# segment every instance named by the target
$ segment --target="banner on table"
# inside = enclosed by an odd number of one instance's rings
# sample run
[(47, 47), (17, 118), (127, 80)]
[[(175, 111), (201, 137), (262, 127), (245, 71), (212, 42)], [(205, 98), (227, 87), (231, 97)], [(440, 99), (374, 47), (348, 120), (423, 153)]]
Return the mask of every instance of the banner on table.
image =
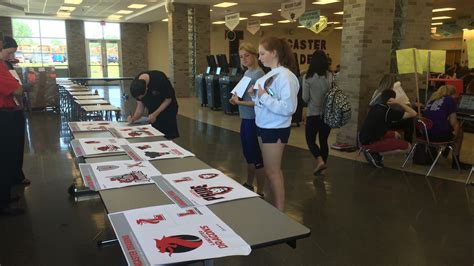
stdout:
[(86, 122), (69, 122), (68, 124), (72, 132), (78, 132), (99, 131), (106, 131), (111, 127), (115, 125), (116, 125), (116, 123), (107, 121), (88, 121)]
[(71, 140), (71, 145), (76, 157), (84, 156), (83, 157), (108, 156), (106, 155), (125, 153), (121, 146), (129, 143), (125, 139), (111, 138), (84, 138), (82, 139), (77, 139)]
[(126, 152), (132, 159), (137, 161), (150, 160), (168, 159), (177, 158), (181, 158), (195, 156), (192, 153), (184, 149), (178, 145), (171, 141), (154, 141), (156, 142), (136, 143), (131, 143), (123, 147)]
[(123, 127), (117, 126), (109, 128), (109, 130), (112, 134), (114, 136), (118, 138), (128, 138), (147, 137), (151, 137), (164, 136), (164, 134), (156, 129), (151, 125), (143, 125), (139, 126), (125, 126)]

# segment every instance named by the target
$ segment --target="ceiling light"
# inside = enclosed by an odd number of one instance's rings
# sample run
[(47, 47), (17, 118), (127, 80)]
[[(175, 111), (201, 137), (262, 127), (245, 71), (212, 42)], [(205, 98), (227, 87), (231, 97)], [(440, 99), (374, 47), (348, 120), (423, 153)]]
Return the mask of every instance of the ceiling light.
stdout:
[(128, 8), (137, 9), (141, 9), (147, 6), (148, 5), (142, 4), (132, 4), (128, 6)]
[(245, 17), (239, 17), (239, 20), (247, 20), (249, 18)]
[(211, 9), (208, 11), (212, 12), (214, 10)]
[(333, 14), (338, 15), (342, 15), (345, 13), (342, 11), (337, 12), (333, 13)]
[(65, 0), (64, 3), (67, 4), (71, 4), (78, 5), (82, 3), (82, 0)]
[(60, 17), (70, 17), (71, 14), (68, 12), (57, 12), (57, 16)]
[(438, 20), (447, 19), (451, 19), (451, 17), (447, 16), (441, 16), (437, 17), (432, 17), (432, 20)]
[(164, 19), (160, 20), (163, 22), (168, 22), (168, 18), (166, 18)]
[(59, 10), (62, 11), (66, 11), (71, 12), (75, 10), (77, 8), (75, 7), (65, 6), (61, 6)]
[(431, 23), (432, 26), (441, 25), (444, 23), (442, 22), (434, 22), (436, 23)]
[(336, 27), (333, 29), (343, 29), (342, 25), (341, 27)]
[(321, 0), (314, 2), (311, 4), (320, 5), (325, 5), (335, 3), (340, 2), (340, 0)]
[(281, 24), (285, 23), (289, 23), (292, 21), (288, 20), (281, 20), (279, 21), (277, 22), (279, 23), (283, 23)]
[(338, 22), (334, 21), (336, 22), (327, 22), (327, 24), (339, 24), (342, 22)]
[(120, 14), (130, 14), (134, 12), (130, 10), (119, 10), (119, 11), (115, 13)]
[(296, 27), (300, 28), (306, 28), (306, 27), (302, 25), (300, 25)]
[(229, 2), (221, 2), (223, 3), (216, 4), (212, 6), (223, 8), (225, 8), (237, 5), (239, 3)]
[(216, 22), (212, 22), (212, 24), (216, 24), (217, 25), (221, 24), (225, 24), (225, 21), (214, 21)]
[(118, 20), (123, 16), (119, 15), (109, 15), (108, 18), (110, 20)]
[(451, 8), (447, 7), (449, 8), (443, 8), (433, 9), (432, 12), (436, 12), (451, 11), (456, 10), (456, 8)]
[(263, 27), (266, 26), (271, 26), (275, 24), (272, 23), (263, 23), (259, 25)]
[(277, 10), (277, 11), (281, 12), (281, 8)]
[(272, 15), (272, 13), (260, 12), (262, 13), (256, 13), (251, 15), (251, 16), (258, 17), (262, 17)]

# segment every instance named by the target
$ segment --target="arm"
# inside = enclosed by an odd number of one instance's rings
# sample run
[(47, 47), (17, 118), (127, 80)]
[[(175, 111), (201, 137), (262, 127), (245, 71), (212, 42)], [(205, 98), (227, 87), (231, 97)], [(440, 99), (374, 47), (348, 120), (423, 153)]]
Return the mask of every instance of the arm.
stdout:
[(259, 102), (273, 113), (284, 116), (290, 116), (296, 111), (297, 103), (297, 95), (299, 88), (299, 83), (295, 76), (288, 75), (282, 78), (284, 79), (279, 81), (281, 86), (284, 88), (281, 88), (280, 99), (273, 97), (266, 93), (264, 89), (259, 84), (259, 88), (258, 92), (259, 96)]
[(128, 116), (127, 121), (130, 123), (132, 123), (137, 120), (140, 119), (144, 111), (144, 106), (143, 102), (139, 101), (137, 101), (137, 105), (134, 113), (132, 117), (132, 115)]
[[(155, 118), (156, 121), (156, 117), (163, 111), (171, 104), (172, 100), (171, 98), (166, 98), (161, 104), (154, 112), (149, 115), (149, 119), (151, 115), (152, 116)], [(155, 121), (151, 122), (152, 123)]]
[(304, 102), (308, 103), (310, 99), (310, 85), (308, 81), (306, 80), (306, 76), (304, 76), (303, 79), (303, 87), (302, 98)]
[(253, 101), (249, 101), (239, 100), (238, 96), (233, 94), (229, 100), (230, 103), (234, 105), (240, 105), (244, 106), (253, 107), (255, 106), (255, 103)]
[(408, 105), (399, 100), (392, 98), (386, 103), (391, 104), (389, 105), (397, 104), (403, 108), (404, 112), (402, 119), (406, 119), (415, 117), (417, 114), (417, 112)]
[(458, 135), (460, 131), (460, 124), (458, 120), (457, 121), (457, 116), (455, 112), (453, 112), (448, 116), (448, 120), (453, 129), (453, 130), (455, 137), (458, 137)]

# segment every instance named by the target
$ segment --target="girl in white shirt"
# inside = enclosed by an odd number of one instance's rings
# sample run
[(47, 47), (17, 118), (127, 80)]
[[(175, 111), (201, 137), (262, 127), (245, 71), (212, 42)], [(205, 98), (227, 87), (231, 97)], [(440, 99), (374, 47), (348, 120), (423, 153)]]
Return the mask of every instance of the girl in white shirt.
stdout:
[(283, 212), (285, 199), (284, 180), (281, 168), (281, 162), (284, 148), (289, 138), (292, 115), (296, 111), (297, 105), (297, 95), (299, 88), (299, 82), (297, 78), (293, 73), (296, 65), (293, 53), (286, 40), (274, 37), (268, 37), (260, 40), (259, 51), (259, 58), (263, 65), (271, 68), (271, 71), (257, 81), (254, 87), (257, 91), (255, 93), (251, 89), (250, 94), (258, 94), (254, 97), (256, 118), (257, 132), (262, 153), (265, 169), (265, 173), (268, 179), (272, 196), (272, 204)]

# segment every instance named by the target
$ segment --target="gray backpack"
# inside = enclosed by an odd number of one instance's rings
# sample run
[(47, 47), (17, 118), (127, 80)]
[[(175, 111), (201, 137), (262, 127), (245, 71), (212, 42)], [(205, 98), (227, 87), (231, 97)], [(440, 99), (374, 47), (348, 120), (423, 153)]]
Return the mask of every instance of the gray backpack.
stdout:
[(341, 89), (339, 89), (333, 78), (331, 86), (325, 97), (323, 109), (323, 119), (325, 124), (332, 128), (339, 128), (347, 124), (351, 117), (351, 105), (347, 97)]

